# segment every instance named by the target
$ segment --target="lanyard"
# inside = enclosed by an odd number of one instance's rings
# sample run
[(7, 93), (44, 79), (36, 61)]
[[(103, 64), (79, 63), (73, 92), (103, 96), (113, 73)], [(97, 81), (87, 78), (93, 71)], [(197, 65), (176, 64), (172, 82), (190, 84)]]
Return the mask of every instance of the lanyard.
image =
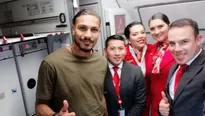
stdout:
[[(117, 84), (116, 81), (114, 80), (114, 77), (112, 79), (114, 84), (115, 92), (116, 92), (118, 99), (117, 99), (119, 104), (120, 104), (120, 108), (122, 104), (122, 100), (120, 96), (120, 78), (119, 78), (119, 83)], [(114, 72), (115, 74), (116, 72)], [(119, 77), (119, 76), (118, 77)]]

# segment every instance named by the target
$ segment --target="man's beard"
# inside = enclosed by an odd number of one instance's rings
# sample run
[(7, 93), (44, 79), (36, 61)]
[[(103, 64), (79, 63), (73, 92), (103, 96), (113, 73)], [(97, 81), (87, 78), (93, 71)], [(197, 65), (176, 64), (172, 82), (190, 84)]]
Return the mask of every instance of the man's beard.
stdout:
[[(75, 40), (74, 41), (81, 51), (88, 53), (92, 51), (93, 48), (89, 49), (85, 49), (80, 46), (80, 43)], [(81, 41), (82, 41), (82, 39), (78, 40)], [(91, 41), (91, 40), (90, 39), (90, 41)], [(93, 42), (93, 41), (92, 40), (92, 42)]]

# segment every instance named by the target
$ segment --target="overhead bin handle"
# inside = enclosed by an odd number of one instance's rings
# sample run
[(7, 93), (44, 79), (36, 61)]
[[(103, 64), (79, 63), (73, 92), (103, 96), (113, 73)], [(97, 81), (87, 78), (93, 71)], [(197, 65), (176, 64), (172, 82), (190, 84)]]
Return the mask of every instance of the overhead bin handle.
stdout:
[(20, 40), (23, 41), (24, 39), (24, 38), (23, 34), (20, 34)]
[(7, 44), (8, 41), (7, 40), (5, 36), (3, 36), (3, 43), (6, 44)]
[(67, 27), (67, 24), (59, 24), (61, 25), (56, 25), (56, 29), (57, 28)]

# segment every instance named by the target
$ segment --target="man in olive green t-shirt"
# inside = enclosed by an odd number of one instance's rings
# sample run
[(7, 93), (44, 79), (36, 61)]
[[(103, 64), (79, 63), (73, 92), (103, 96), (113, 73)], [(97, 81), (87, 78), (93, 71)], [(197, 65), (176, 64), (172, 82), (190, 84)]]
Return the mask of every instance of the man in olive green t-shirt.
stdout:
[[(47, 56), (41, 64), (39, 71), (38, 82), (36, 94), (36, 112), (37, 116), (93, 116), (102, 116), (106, 114), (106, 107), (104, 98), (103, 93), (104, 84), (104, 80), (107, 68), (107, 60), (102, 56), (96, 52), (92, 50), (97, 41), (99, 37), (100, 31), (100, 19), (94, 11), (84, 9), (77, 13), (73, 20), (72, 30), (74, 39), (73, 45), (62, 48), (54, 52)], [(67, 105), (69, 101), (69, 106)]]

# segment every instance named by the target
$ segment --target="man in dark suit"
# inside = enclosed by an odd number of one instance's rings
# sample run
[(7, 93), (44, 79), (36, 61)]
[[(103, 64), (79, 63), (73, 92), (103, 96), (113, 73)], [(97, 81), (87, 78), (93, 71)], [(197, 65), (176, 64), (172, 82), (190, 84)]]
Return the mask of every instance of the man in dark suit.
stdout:
[(196, 22), (190, 19), (180, 19), (173, 22), (170, 26), (168, 34), (168, 40), (170, 45), (170, 49), (177, 63), (177, 64), (173, 65), (170, 70), (168, 79), (165, 93), (162, 91), (162, 99), (159, 105), (159, 111), (162, 116), (203, 116), (204, 103), (205, 97), (205, 51), (200, 48), (200, 44), (202, 37), (199, 33), (198, 26)]
[(118, 35), (115, 35), (108, 37), (105, 44), (106, 47), (104, 51), (107, 58), (109, 62), (108, 63), (108, 69), (107, 74), (105, 80), (105, 97), (107, 105), (108, 115), (111, 116), (141, 116), (145, 106), (146, 93), (146, 89), (145, 82), (142, 71), (141, 71), (140, 67), (131, 64), (123, 61), (126, 52), (125, 47), (125, 43), (124, 38)]

